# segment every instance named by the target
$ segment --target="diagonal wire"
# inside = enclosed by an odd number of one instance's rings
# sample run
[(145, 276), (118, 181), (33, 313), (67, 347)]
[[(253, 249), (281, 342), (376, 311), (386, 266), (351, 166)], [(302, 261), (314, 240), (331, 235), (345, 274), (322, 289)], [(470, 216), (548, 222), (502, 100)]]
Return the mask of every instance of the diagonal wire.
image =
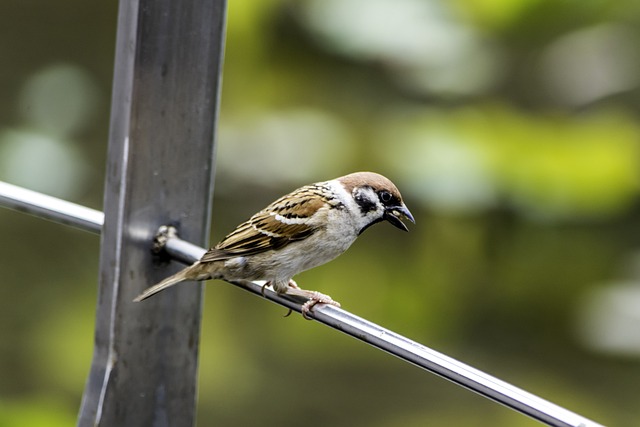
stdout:
[(40, 193), (17, 186), (0, 181), (0, 205), (12, 209), (39, 217), (94, 233), (100, 234), (104, 220), (104, 215), (102, 212)]
[[(558, 427), (602, 427), (601, 425), (516, 387), (443, 354), (337, 307), (318, 304), (308, 315), (317, 321), (371, 345), (426, 370), (548, 425)], [(102, 212), (9, 184), (0, 181), (0, 205), (94, 233), (100, 233), (104, 219)], [(163, 232), (160, 236), (165, 251), (175, 259), (188, 264), (195, 262), (205, 253), (205, 249), (189, 243), (170, 233)], [(247, 282), (229, 282), (256, 295), (261, 296), (289, 309), (299, 312), (304, 301), (293, 297), (280, 295), (269, 288), (263, 288), (261, 283)]]

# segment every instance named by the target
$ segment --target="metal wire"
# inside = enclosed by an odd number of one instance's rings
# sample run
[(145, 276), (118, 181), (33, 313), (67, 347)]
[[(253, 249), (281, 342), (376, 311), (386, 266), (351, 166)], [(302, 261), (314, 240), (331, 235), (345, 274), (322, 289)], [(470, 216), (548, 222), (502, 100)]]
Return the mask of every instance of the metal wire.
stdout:
[[(309, 317), (335, 329), (360, 340), (488, 398), (551, 426), (566, 427), (602, 427), (601, 425), (518, 388), (403, 336), (334, 306), (318, 305), (309, 313)], [(280, 295), (268, 287), (263, 290), (263, 283), (245, 282), (229, 282), (258, 296), (262, 296), (278, 304), (299, 313), (304, 301), (293, 297)], [(174, 258), (189, 264), (199, 259), (204, 254), (205, 250), (182, 240), (175, 236), (170, 236), (166, 242), (165, 250)]]
[(12, 209), (56, 222), (71, 226), (94, 233), (100, 233), (104, 219), (104, 215), (102, 212), (33, 191), (0, 181), (0, 205)]
[[(315, 320), (360, 340), (499, 403), (504, 405), (550, 426), (563, 427), (603, 427), (601, 425), (516, 387), (396, 333), (334, 306), (318, 305), (308, 314)], [(94, 210), (0, 182), (0, 205), (99, 234), (103, 219), (102, 213)], [(185, 241), (174, 235), (167, 235), (164, 249), (175, 259), (188, 264), (197, 260), (204, 254), (205, 249)], [(279, 295), (270, 288), (263, 289), (262, 283), (246, 282), (234, 282), (233, 284), (299, 313), (304, 301), (292, 297)]]

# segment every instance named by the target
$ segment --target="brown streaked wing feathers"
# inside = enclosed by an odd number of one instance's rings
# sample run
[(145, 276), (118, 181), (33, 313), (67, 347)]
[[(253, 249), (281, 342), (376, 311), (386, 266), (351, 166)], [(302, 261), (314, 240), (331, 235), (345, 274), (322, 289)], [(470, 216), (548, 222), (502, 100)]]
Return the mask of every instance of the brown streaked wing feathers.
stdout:
[(315, 186), (307, 186), (299, 189), (292, 193), (277, 200), (263, 210), (254, 215), (247, 221), (241, 224), (201, 258), (200, 262), (210, 262), (227, 259), (238, 256), (247, 256), (271, 250), (279, 249), (291, 242), (305, 239), (314, 233), (319, 227), (306, 223), (286, 224), (276, 219), (275, 214), (280, 215), (286, 218), (308, 218), (312, 216), (328, 202), (325, 197), (319, 197), (321, 193)]

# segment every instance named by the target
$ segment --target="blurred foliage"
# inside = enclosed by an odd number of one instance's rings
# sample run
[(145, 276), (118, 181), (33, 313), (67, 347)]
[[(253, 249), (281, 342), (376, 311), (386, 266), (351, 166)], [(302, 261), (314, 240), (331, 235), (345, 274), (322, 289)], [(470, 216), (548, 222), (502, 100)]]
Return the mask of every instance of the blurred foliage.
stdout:
[(74, 414), (70, 412), (62, 405), (56, 402), (51, 402), (46, 399), (42, 399), (31, 397), (28, 402), (10, 401), (0, 403), (0, 426), (5, 427), (19, 426), (28, 427), (40, 427), (44, 426), (53, 427), (65, 427), (71, 425), (75, 422)]
[[(634, 0), (455, 0), (243, 0), (230, 2), (213, 221), (213, 242), (276, 197), (302, 184), (368, 168), (386, 174), (398, 184), (418, 222), (407, 235), (382, 224), (366, 232), (348, 253), (328, 265), (300, 275), (297, 282), (332, 295), (348, 309), (606, 425), (636, 426), (640, 415), (636, 400), (640, 390), (638, 353), (617, 354), (583, 338), (588, 318), (580, 304), (597, 290), (599, 296), (621, 279), (640, 279), (623, 269), (638, 250), (640, 127), (637, 120), (640, 77), (640, 6)], [(198, 425), (217, 425), (531, 426), (540, 424), (311, 322), (282, 318), (283, 310), (214, 282), (207, 288), (201, 347)], [(92, 4), (71, 0), (51, 4), (6, 0), (0, 6), (0, 100), (0, 179), (96, 207), (101, 207), (117, 11), (115, 2)], [(74, 421), (91, 358), (99, 244), (97, 237), (6, 210), (0, 210), (0, 263), (3, 279), (0, 288), (0, 427), (69, 425)], [(637, 324), (617, 325), (632, 330)]]

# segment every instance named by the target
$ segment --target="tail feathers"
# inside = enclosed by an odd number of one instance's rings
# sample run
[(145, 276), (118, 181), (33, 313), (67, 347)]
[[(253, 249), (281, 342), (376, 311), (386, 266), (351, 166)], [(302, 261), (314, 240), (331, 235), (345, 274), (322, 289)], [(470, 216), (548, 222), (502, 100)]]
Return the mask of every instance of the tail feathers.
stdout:
[(187, 280), (204, 280), (208, 278), (197, 274), (197, 267), (199, 267), (198, 263), (186, 268), (154, 285), (146, 289), (143, 293), (136, 297), (133, 301), (138, 302), (142, 301), (174, 285)]

